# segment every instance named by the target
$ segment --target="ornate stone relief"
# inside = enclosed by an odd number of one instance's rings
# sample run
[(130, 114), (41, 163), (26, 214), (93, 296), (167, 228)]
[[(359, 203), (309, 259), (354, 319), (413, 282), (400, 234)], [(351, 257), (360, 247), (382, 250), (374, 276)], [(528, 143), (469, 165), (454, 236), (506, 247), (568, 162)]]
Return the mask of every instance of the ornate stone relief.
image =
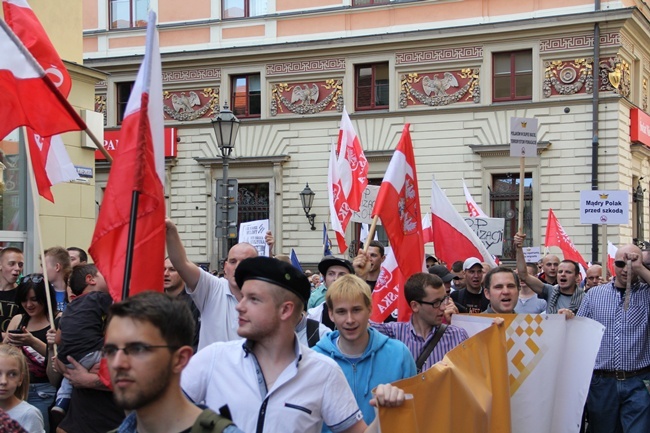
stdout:
[(631, 84), (630, 67), (627, 62), (617, 57), (613, 57), (605, 60), (600, 60), (600, 85), (599, 89), (602, 91), (613, 91), (625, 97), (629, 97), (631, 89)]
[(642, 89), (641, 102), (642, 110), (646, 112), (648, 111), (648, 78), (644, 76), (642, 83)]
[(480, 88), (479, 81), (480, 69), (467, 69), (420, 74), (415, 72), (401, 75), (399, 103), (400, 108), (405, 108), (410, 105), (443, 106), (458, 102), (471, 102), (480, 103)]
[(163, 91), (164, 101), (163, 107), (166, 118), (181, 121), (192, 121), (200, 118), (211, 117), (219, 113), (219, 94), (218, 89), (208, 88), (201, 90)]
[(94, 110), (96, 112), (103, 113), (104, 125), (105, 127), (107, 124), (106, 97), (106, 95), (95, 95), (95, 99)]
[(272, 95), (270, 107), (270, 112), (273, 117), (280, 113), (284, 113), (285, 108), (291, 113), (303, 115), (335, 110), (342, 113), (343, 105), (342, 80), (328, 79), (324, 81), (318, 81), (294, 83), (281, 83), (273, 84), (271, 91)]
[(572, 61), (564, 61), (558, 60), (545, 62), (545, 77), (542, 88), (544, 97), (548, 98), (553, 95), (571, 95), (579, 93), (593, 93), (593, 76), (592, 59), (579, 58)]

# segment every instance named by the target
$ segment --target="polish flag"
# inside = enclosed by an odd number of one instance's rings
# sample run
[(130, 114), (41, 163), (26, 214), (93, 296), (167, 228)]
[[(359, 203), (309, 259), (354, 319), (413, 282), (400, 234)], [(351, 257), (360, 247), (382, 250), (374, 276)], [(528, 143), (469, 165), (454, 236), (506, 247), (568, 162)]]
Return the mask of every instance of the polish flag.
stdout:
[(463, 261), (470, 257), (475, 257), (496, 267), (495, 261), (482, 242), (457, 211), (433, 178), (432, 183), (431, 210), (432, 214), (433, 239), (435, 252), (439, 260), (446, 263), (453, 263), (458, 260)]
[(555, 246), (559, 247), (562, 251), (564, 259), (572, 260), (582, 265), (585, 269), (588, 267), (586, 262), (579, 252), (578, 252), (573, 243), (557, 219), (552, 209), (549, 209), (547, 225), (545, 237), (545, 247)]
[(463, 188), (466, 200), (466, 203), (470, 217), (488, 217), (477, 204), (474, 200), (469, 191), (463, 178), (462, 180), (463, 184)]
[(423, 240), (424, 244), (431, 243), (433, 242), (433, 233), (431, 213), (429, 212), (424, 215), (422, 220)]
[(5, 22), (0, 20), (0, 78), (0, 93), (2, 100), (0, 107), (0, 139), (5, 137), (16, 128), (22, 126), (29, 126), (41, 136), (49, 136), (75, 130), (86, 130), (86, 125), (48, 77), (43, 69), (8, 27)]
[[(72, 83), (68, 72), (38, 19), (25, 0), (2, 0), (5, 19), (7, 24), (43, 69), (48, 77), (65, 98), (69, 95)], [(27, 137), (39, 195), (54, 203), (54, 200), (50, 187), (58, 183), (71, 181), (80, 178), (68, 155), (62, 140), (59, 136), (49, 137), (42, 136), (30, 128), (27, 128)]]
[(131, 93), (122, 124), (120, 143), (112, 164), (107, 186), (89, 252), (106, 280), (113, 299), (118, 300), (122, 298), (122, 287), (124, 280), (128, 238), (133, 192), (139, 192), (136, 221), (131, 280), (127, 281), (128, 295), (148, 290), (163, 291), (163, 275), (158, 270), (163, 268), (165, 253), (164, 153), (163, 125), (162, 74), (157, 32), (155, 27), (156, 14), (150, 11), (148, 23), (145, 56)]
[(340, 253), (342, 254), (347, 250), (348, 246), (345, 237), (345, 231), (352, 215), (352, 211), (345, 197), (336, 160), (336, 144), (332, 142), (328, 172), (328, 190), (331, 222), (332, 228), (335, 232)]
[(404, 287), (404, 282), (396, 260), (391, 247), (386, 247), (385, 250), (386, 257), (381, 266), (379, 275), (374, 289), (372, 293), (372, 310), (370, 319), (375, 322), (383, 323), (390, 314), (397, 308), (400, 290), (400, 287)]
[(365, 156), (359, 139), (353, 126), (345, 107), (343, 109), (336, 151), (337, 157), (337, 163), (342, 189), (349, 207), (354, 211), (359, 210), (363, 194), (368, 184), (368, 162)]
[[(378, 215), (381, 219), (401, 272), (405, 279), (416, 273), (422, 272), (425, 268), (424, 253), (424, 245), (422, 231), (422, 219), (419, 196), (415, 160), (409, 129), (410, 124), (406, 123), (403, 129), (402, 135), (384, 176), (373, 211), (373, 216)], [(403, 293), (399, 297), (399, 321), (408, 320), (410, 311)]]
[(607, 250), (607, 268), (611, 276), (612, 275), (616, 275), (614, 263), (615, 259), (615, 256), (618, 249), (611, 241), (608, 241)]

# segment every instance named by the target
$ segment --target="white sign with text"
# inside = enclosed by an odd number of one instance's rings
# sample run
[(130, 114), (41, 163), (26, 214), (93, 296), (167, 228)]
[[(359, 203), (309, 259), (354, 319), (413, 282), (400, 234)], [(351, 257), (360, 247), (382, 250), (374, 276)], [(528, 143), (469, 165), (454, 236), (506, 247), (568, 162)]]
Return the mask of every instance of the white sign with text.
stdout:
[(239, 238), (238, 242), (247, 242), (254, 246), (260, 256), (269, 256), (269, 248), (265, 241), (266, 232), (269, 230), (269, 219), (260, 220), (241, 223), (239, 229)]
[(476, 234), (483, 243), (490, 254), (498, 256), (498, 255), (502, 255), (503, 247), (504, 232), (505, 218), (471, 217), (463, 217), (466, 223)]
[(580, 192), (580, 223), (585, 224), (615, 225), (622, 224), (629, 224), (629, 192), (624, 190), (588, 190)]
[(524, 118), (512, 117), (510, 120), (510, 157), (524, 157), (528, 158), (533, 157), (537, 157), (537, 141), (538, 119), (534, 118)]
[[(353, 212), (351, 219), (351, 221), (361, 223), (372, 224), (372, 213), (378, 194), (380, 187), (375, 185), (368, 185), (364, 191), (361, 202), (359, 212)], [(379, 219), (377, 225), (381, 225), (381, 221)]]

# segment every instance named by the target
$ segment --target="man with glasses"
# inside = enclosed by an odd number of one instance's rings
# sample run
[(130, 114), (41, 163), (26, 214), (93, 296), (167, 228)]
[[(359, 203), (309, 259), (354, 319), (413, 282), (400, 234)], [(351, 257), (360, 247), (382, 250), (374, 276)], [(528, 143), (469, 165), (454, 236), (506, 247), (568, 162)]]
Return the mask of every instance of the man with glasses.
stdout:
[(180, 376), (193, 354), (194, 320), (185, 301), (154, 292), (143, 292), (110, 307), (105, 343), (102, 352), (106, 360), (114, 391), (114, 397), (118, 406), (131, 412), (115, 432), (126, 433), (146, 432), (157, 433), (194, 431), (236, 433), (241, 431), (234, 426), (231, 421), (218, 415), (210, 409), (200, 409), (186, 398), (180, 387)]
[(457, 309), (446, 293), (442, 280), (438, 276), (427, 273), (418, 273), (411, 276), (405, 283), (405, 297), (412, 311), (410, 322), (370, 323), (373, 328), (390, 337), (402, 341), (409, 349), (415, 360), (418, 371), (424, 371), (443, 358), (447, 352), (469, 337), (464, 329), (451, 325), (447, 326), (442, 322), (450, 323), (452, 314), (458, 313)]
[(624, 432), (629, 433), (646, 433), (650, 431), (650, 286), (643, 281), (650, 281), (650, 271), (643, 265), (641, 249), (634, 245), (626, 245), (617, 250), (614, 260), (616, 275), (613, 281), (591, 288), (585, 295), (577, 315), (594, 319), (606, 327), (597, 357), (587, 400), (587, 412), (590, 430), (594, 433)]

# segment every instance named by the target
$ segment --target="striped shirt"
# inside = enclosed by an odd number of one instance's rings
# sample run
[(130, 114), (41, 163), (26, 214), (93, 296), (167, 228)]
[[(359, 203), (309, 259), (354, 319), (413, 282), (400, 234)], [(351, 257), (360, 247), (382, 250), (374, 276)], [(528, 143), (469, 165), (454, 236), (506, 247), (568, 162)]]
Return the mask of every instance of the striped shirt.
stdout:
[(598, 370), (613, 370), (634, 371), (650, 366), (650, 334), (648, 321), (650, 313), (650, 286), (645, 283), (633, 283), (628, 311), (623, 311), (624, 292), (617, 290), (613, 282), (590, 288), (585, 295), (577, 315), (593, 319), (606, 326), (594, 368)]
[[(416, 361), (426, 345), (434, 336), (438, 328), (434, 327), (428, 335), (424, 338), (416, 334), (411, 321), (407, 322), (398, 322), (380, 323), (370, 322), (371, 326), (375, 329), (391, 338), (397, 339), (406, 345)], [(469, 338), (468, 334), (464, 329), (452, 325), (448, 325), (446, 330), (441, 338), (421, 368), (423, 372), (444, 358), (445, 354), (463, 341)]]

